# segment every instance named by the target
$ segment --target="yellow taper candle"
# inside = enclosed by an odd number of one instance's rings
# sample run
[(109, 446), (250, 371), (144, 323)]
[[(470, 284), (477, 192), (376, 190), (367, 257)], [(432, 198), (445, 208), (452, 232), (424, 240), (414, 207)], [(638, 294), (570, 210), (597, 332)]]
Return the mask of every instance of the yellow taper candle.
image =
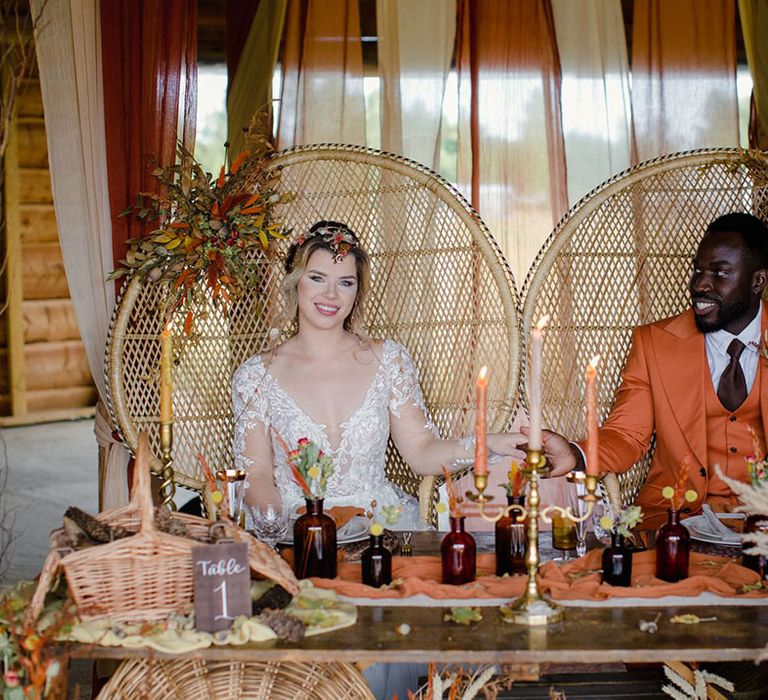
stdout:
[(173, 348), (171, 332), (169, 327), (166, 327), (161, 334), (161, 376), (160, 399), (160, 422), (170, 424), (172, 421), (172, 401), (173, 383), (172, 376)]

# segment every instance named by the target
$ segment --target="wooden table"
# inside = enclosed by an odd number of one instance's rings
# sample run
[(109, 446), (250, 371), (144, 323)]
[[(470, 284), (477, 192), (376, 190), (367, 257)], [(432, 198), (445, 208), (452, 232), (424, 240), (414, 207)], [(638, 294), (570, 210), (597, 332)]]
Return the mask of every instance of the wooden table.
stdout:
[[(466, 627), (443, 621), (444, 608), (379, 606), (359, 606), (356, 626), (309, 638), (296, 645), (279, 641), (235, 647), (214, 647), (185, 654), (185, 658), (228, 659), (259, 661), (440, 662), (527, 664), (549, 663), (577, 663), (699, 661), (731, 661), (756, 659), (768, 644), (768, 607), (764, 605), (738, 605), (655, 607), (612, 607), (607, 603), (599, 607), (567, 607), (563, 622), (549, 627), (529, 628), (504, 622), (495, 607), (483, 608), (483, 620)], [(75, 652), (85, 656), (111, 658), (134, 658), (138, 657), (175, 658), (155, 651), (97, 647)], [(415, 533), (413, 543), (414, 554), (434, 553), (438, 533)], [(670, 616), (683, 612), (694, 612), (701, 617), (717, 617), (717, 621), (691, 625), (669, 623)], [(654, 635), (639, 631), (639, 621), (652, 619), (661, 612), (658, 632)], [(478, 551), (488, 551), (493, 542), (493, 533), (477, 533)], [(545, 555), (552, 554), (547, 533), (540, 538)], [(402, 623), (410, 624), (411, 632), (405, 636), (396, 631)]]

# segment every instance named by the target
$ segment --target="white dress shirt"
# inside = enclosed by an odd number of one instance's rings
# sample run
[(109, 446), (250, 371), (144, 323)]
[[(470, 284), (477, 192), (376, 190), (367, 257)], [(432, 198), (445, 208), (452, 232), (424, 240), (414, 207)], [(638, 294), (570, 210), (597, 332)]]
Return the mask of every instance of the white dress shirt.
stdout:
[(745, 345), (745, 349), (741, 354), (739, 360), (746, 384), (747, 394), (751, 391), (756, 375), (758, 365), (762, 312), (762, 301), (757, 313), (754, 318), (740, 334), (734, 335), (725, 330), (719, 330), (705, 334), (705, 345), (708, 364), (713, 384), (716, 392), (722, 374), (730, 360), (727, 350), (733, 339), (737, 338)]

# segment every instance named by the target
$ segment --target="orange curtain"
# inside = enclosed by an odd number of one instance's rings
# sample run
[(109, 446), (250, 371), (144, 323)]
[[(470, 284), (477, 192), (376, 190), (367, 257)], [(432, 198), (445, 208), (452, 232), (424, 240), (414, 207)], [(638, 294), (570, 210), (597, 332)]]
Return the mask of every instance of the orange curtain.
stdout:
[(517, 2), (502, 0), (460, 0), (458, 21), (459, 123), (458, 181), (499, 242), (518, 281), (522, 282), (533, 259), (555, 223), (567, 209), (566, 171), (560, 108), (560, 69), (550, 0), (521, 0)]
[(125, 256), (127, 239), (142, 235), (143, 225), (135, 219), (118, 215), (135, 202), (136, 194), (143, 191), (159, 191), (159, 182), (149, 173), (158, 165), (174, 164), (180, 108), (182, 110), (183, 138), (189, 149), (194, 150), (194, 126), (196, 114), (197, 50), (197, 0), (111, 0), (100, 3), (106, 147), (110, 204), (113, 232), (113, 255), (115, 263)]
[(632, 103), (637, 163), (669, 152), (713, 146), (739, 146), (736, 71), (735, 5), (733, 0), (636, 0), (634, 7), (632, 62)]
[(280, 149), (297, 144), (330, 142), (366, 145), (365, 104), (363, 85), (363, 63), (358, 0), (290, 0), (286, 18), (286, 30), (282, 57), (283, 77), (277, 141)]

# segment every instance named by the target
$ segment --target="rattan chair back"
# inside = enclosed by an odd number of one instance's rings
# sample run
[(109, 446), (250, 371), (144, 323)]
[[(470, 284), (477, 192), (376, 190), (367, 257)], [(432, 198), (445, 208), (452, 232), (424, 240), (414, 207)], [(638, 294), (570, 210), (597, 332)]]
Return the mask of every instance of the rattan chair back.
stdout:
[(335, 662), (324, 663), (274, 662), (207, 661), (202, 659), (162, 660), (149, 658), (124, 661), (97, 697), (101, 700), (131, 700), (144, 697), (156, 700), (210, 700), (216, 698), (232, 700), (337, 700), (342, 697), (369, 700), (374, 698), (361, 673), (351, 664)]
[[(372, 337), (393, 339), (407, 346), (419, 371), (427, 407), (442, 436), (463, 436), (474, 432), (474, 380), (482, 364), (492, 370), (489, 394), (489, 427), (499, 431), (511, 422), (517, 399), (520, 357), (518, 299), (514, 280), (499, 249), (482, 220), (453, 187), (430, 169), (399, 157), (359, 147), (324, 145), (298, 147), (276, 154), (271, 171), (279, 176), (279, 190), (291, 194), (290, 201), (280, 205), (279, 215), (296, 236), (321, 219), (346, 222), (358, 235), (371, 258), (371, 290), (365, 305), (365, 327)], [(228, 307), (200, 309), (193, 336), (186, 338), (180, 328), (173, 328), (176, 361), (173, 398), (174, 428), (174, 465), (177, 482), (196, 489), (202, 486), (197, 455), (203, 453), (211, 465), (224, 466), (233, 463), (233, 419), (230, 394), (232, 373), (244, 360), (294, 331), (278, 325), (283, 301), (280, 292), (287, 241), (277, 244), (273, 256), (254, 260), (261, 282)], [(107, 374), (112, 415), (126, 443), (134, 449), (138, 428), (148, 431), (153, 451), (153, 467), (160, 469), (159, 420), (160, 288), (134, 279), (128, 283), (113, 319), (107, 350)], [(421, 484), (390, 444), (388, 478), (414, 495)]]
[[(541, 316), (549, 316), (543, 363), (543, 424), (567, 436), (579, 437), (585, 435), (583, 371), (592, 356), (600, 355), (599, 415), (602, 421), (611, 410), (634, 327), (682, 312), (689, 306), (688, 285), (692, 257), (707, 224), (718, 216), (733, 211), (751, 212), (765, 220), (768, 213), (768, 159), (762, 154), (735, 149), (711, 149), (670, 155), (641, 164), (608, 180), (571, 209), (554, 230), (534, 262), (524, 285), (523, 338), (529, 338), (532, 326)], [(632, 502), (645, 478), (650, 460), (650, 453), (620, 479), (624, 504)]]

